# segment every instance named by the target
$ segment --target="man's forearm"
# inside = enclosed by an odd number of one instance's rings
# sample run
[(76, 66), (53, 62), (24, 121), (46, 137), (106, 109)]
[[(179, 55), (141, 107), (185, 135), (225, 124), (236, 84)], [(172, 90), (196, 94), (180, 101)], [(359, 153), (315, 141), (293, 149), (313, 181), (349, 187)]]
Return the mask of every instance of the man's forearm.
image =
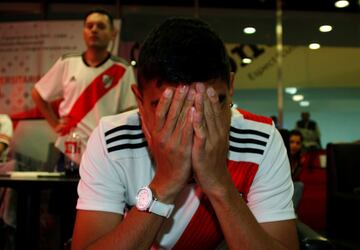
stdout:
[(209, 198), (219, 221), (226, 241), (229, 249), (286, 249), (286, 247), (277, 240), (271, 237), (261, 226), (257, 221), (244, 201), (234, 186), (228, 188), (223, 192), (214, 193), (214, 195), (209, 195)]
[(118, 226), (108, 234), (95, 242), (95, 243), (88, 247), (88, 249), (129, 249), (139, 250), (144, 249), (148, 250), (152, 245), (161, 226), (165, 219), (163, 217), (156, 215), (152, 213), (142, 212), (138, 211), (136, 208), (132, 208), (128, 214)]
[(35, 103), (42, 114), (46, 120), (47, 120), (51, 127), (55, 128), (58, 125), (59, 121), (59, 120), (52, 107), (50, 103), (45, 101), (40, 95), (36, 89), (34, 88), (32, 91), (32, 97)]

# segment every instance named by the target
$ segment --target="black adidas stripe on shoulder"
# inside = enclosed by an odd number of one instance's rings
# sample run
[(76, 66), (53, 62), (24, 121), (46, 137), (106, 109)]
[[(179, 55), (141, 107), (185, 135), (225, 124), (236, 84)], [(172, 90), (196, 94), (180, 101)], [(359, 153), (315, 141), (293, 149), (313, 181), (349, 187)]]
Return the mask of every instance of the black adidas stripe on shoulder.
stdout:
[(147, 146), (147, 142), (145, 141), (144, 141), (140, 143), (130, 144), (132, 143), (127, 143), (119, 145), (113, 146), (114, 147), (109, 147), (108, 150), (109, 153), (115, 151), (126, 149), (135, 149), (145, 147)]
[(255, 144), (259, 145), (266, 146), (266, 142), (264, 141), (259, 140), (255, 139), (247, 138), (237, 138), (230, 135), (229, 138), (229, 140), (234, 142), (241, 143)]
[[(242, 129), (236, 128), (231, 126), (230, 129), (229, 141), (230, 145), (229, 146), (229, 150), (238, 153), (245, 153), (258, 154), (262, 155), (264, 152), (265, 148), (267, 144), (267, 139), (271, 136), (268, 134), (260, 131), (249, 129)], [(255, 138), (251, 138), (251, 136), (258, 136)], [(240, 136), (238, 137), (235, 136)]]
[(261, 154), (261, 156), (264, 152), (264, 150), (255, 148), (243, 148), (231, 146), (229, 146), (229, 150), (234, 152), (241, 153), (248, 153)]
[(119, 131), (130, 130), (141, 130), (141, 126), (140, 124), (138, 125), (124, 125), (116, 127), (105, 132), (105, 136), (107, 136), (111, 134)]
[(136, 149), (148, 146), (146, 141), (145, 137), (141, 129), (141, 125), (123, 125), (111, 129), (105, 132), (105, 140), (107, 147), (108, 153), (125, 149)]
[(239, 129), (231, 126), (230, 129), (230, 131), (238, 134), (248, 134), (257, 135), (261, 137), (267, 138), (267, 140), (270, 136), (270, 135), (263, 132), (257, 131), (258, 130), (244, 129)]

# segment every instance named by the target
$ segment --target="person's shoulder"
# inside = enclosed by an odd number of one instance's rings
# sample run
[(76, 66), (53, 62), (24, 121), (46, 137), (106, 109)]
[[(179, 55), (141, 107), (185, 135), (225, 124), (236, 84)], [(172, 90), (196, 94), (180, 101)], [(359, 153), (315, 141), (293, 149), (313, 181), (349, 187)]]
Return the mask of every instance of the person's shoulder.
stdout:
[(129, 62), (123, 58), (115, 55), (111, 55), (110, 58), (111, 60), (117, 63), (119, 63), (127, 67), (130, 66)]
[(246, 110), (240, 109), (233, 109), (233, 115), (232, 113), (233, 121), (232, 125), (236, 126), (240, 126), (243, 128), (249, 128), (263, 130), (268, 130), (273, 128), (274, 126), (273, 120), (269, 117), (252, 113)]
[(147, 143), (144, 135), (141, 128), (141, 124), (138, 112), (138, 110), (132, 110), (127, 112), (126, 112), (115, 115), (102, 117), (100, 121), (101, 132), (104, 139), (106, 151), (111, 158), (115, 159), (119, 158), (139, 156), (147, 153)]
[(3, 123), (10, 123), (8, 124), (12, 123), (10, 116), (6, 114), (0, 114), (0, 122)]
[(267, 146), (275, 130), (275, 127), (271, 118), (259, 115), (249, 112), (245, 110), (237, 109), (232, 109), (232, 116), (229, 141), (230, 145), (230, 160), (253, 162), (259, 164), (261, 161)]
[(60, 58), (62, 61), (69, 59), (80, 58), (82, 57), (82, 53), (77, 52), (73, 52), (71, 53), (67, 53), (62, 55)]

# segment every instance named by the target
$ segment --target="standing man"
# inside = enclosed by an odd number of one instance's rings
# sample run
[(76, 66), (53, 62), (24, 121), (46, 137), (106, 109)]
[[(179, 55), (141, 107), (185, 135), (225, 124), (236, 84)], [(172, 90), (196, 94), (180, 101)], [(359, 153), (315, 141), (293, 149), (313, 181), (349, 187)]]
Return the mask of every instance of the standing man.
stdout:
[[(34, 101), (50, 125), (59, 136), (55, 144), (55, 146), (64, 152), (64, 141), (67, 135), (70, 131), (74, 131), (80, 136), (82, 143), (82, 148), (84, 149), (89, 135), (96, 126), (102, 116), (116, 114), (132, 108), (136, 106), (136, 102), (130, 87), (135, 81), (133, 70), (124, 60), (118, 57), (111, 55), (108, 49), (110, 42), (114, 40), (116, 33), (114, 29), (112, 16), (107, 12), (103, 10), (93, 10), (85, 16), (83, 35), (87, 48), (85, 52), (81, 54), (70, 54), (62, 56), (55, 64), (35, 85), (32, 92), (32, 96)], [(57, 99), (62, 99), (58, 111), (59, 117), (50, 104), (50, 102)]]
[(297, 121), (295, 129), (300, 131), (303, 137), (303, 145), (305, 150), (308, 151), (315, 151), (321, 149), (320, 132), (320, 131), (316, 122), (310, 119), (310, 113), (308, 112), (302, 112), (301, 115), (301, 119)]
[(78, 188), (79, 197), (77, 207), (78, 211), (74, 229), (72, 249), (215, 249), (224, 239), (230, 249), (298, 249), (298, 244), (292, 200), (293, 189), (289, 163), (283, 142), (271, 119), (232, 108), (233, 76), (230, 72), (229, 59), (223, 43), (207, 24), (197, 19), (172, 18), (166, 21), (150, 33), (141, 49), (138, 64), (138, 86), (133, 87), (140, 110), (103, 118), (91, 136), (80, 167), (81, 178)]

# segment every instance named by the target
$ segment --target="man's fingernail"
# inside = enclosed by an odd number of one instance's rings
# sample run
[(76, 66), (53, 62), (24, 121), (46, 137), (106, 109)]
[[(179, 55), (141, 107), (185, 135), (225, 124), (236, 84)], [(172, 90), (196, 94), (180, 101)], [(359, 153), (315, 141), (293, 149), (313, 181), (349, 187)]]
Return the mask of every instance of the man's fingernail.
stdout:
[(191, 101), (192, 99), (193, 101), (196, 93), (194, 89), (190, 89), (188, 94), (187, 99)]
[(199, 82), (200, 83), (196, 83), (196, 90), (201, 93), (204, 93), (205, 91), (205, 87), (203, 83)]
[(210, 86), (207, 90), (207, 95), (210, 97), (214, 97), (215, 95), (215, 90), (211, 87)]
[(163, 92), (164, 97), (169, 98), (171, 98), (173, 93), (173, 91), (169, 88), (167, 88), (164, 92), (164, 94)]
[(187, 85), (184, 85), (180, 86), (180, 93), (186, 93), (186, 92), (188, 88), (188, 86)]

